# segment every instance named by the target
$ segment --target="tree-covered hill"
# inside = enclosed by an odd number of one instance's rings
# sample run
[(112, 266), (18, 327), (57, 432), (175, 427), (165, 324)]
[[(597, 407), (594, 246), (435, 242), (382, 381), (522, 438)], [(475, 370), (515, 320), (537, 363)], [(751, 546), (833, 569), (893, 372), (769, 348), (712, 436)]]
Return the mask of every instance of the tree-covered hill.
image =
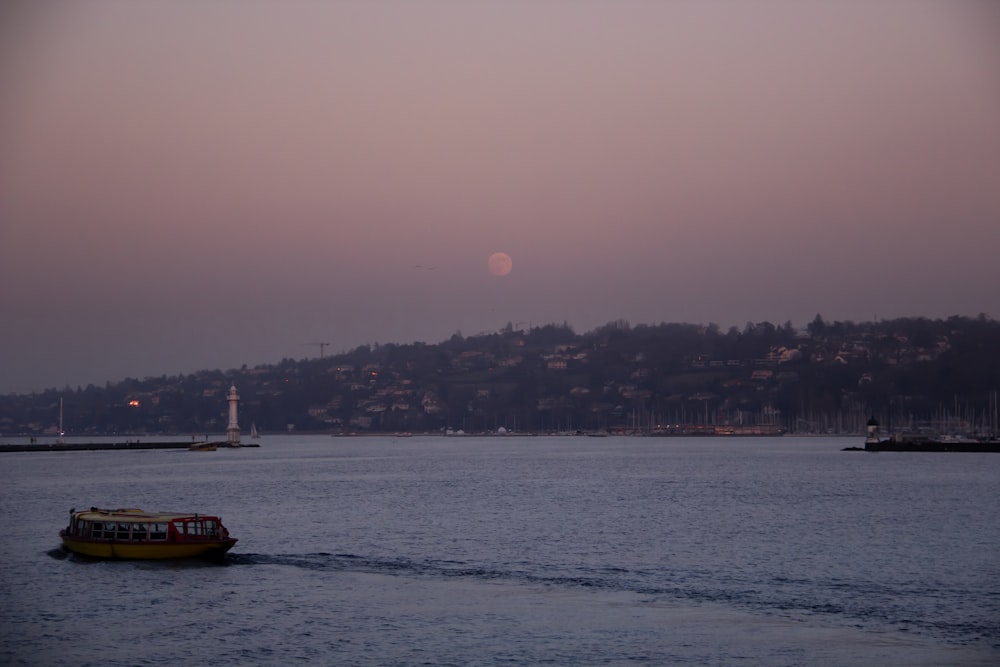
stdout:
[(57, 431), (60, 398), (66, 434), (215, 433), (225, 431), (228, 387), (235, 384), (241, 396), (240, 423), (245, 432), (252, 421), (262, 432), (494, 432), (500, 429), (521, 432), (632, 430), (661, 432), (684, 427), (730, 429), (758, 427), (796, 432), (860, 432), (870, 414), (901, 427), (972, 433), (996, 432), (995, 396), (1000, 387), (1000, 323), (981, 315), (976, 318), (952, 317), (945, 320), (910, 318), (864, 323), (826, 322), (819, 315), (804, 329), (762, 322), (722, 331), (718, 326), (668, 323), (632, 326), (621, 319), (580, 335), (564, 323), (519, 330), (510, 325), (493, 334), (464, 337), (458, 333), (444, 342), (361, 346), (345, 354), (223, 371), (215, 370), (178, 376), (123, 380), (100, 387), (54, 389), (34, 394), (0, 396), (0, 433), (40, 435)]

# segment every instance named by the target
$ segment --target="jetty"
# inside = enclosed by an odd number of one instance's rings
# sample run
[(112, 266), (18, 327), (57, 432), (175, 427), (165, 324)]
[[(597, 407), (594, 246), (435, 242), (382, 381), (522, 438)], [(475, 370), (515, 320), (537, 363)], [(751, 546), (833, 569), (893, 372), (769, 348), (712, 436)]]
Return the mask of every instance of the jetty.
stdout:
[[(203, 440), (198, 440), (198, 436), (192, 435), (189, 440), (163, 440), (149, 439), (145, 441), (138, 437), (134, 441), (127, 435), (124, 440), (97, 442), (67, 442), (64, 438), (66, 433), (63, 427), (63, 402), (61, 397), (59, 403), (59, 423), (57, 441), (48, 443), (39, 443), (33, 435), (28, 443), (0, 444), (0, 452), (31, 452), (135, 450), (181, 449), (195, 451), (214, 451), (219, 448), (261, 447), (259, 444), (241, 444), (238, 420), (238, 404), (240, 399), (234, 383), (226, 396), (229, 407), (229, 417), (226, 440), (222, 441), (212, 441), (206, 433)], [(253, 426), (254, 437), (260, 437)], [(176, 437), (171, 434), (165, 437)]]
[(903, 437), (866, 443), (864, 451), (883, 452), (955, 452), (978, 453), (1000, 453), (1000, 441), (996, 440), (969, 441), (957, 440), (926, 439), (901, 436)]
[(856, 447), (844, 448), (844, 451), (895, 452), (955, 452), (978, 453), (1000, 453), (1000, 441), (994, 436), (979, 438), (952, 437), (944, 436), (931, 437), (922, 435), (910, 435), (899, 433), (894, 434), (887, 439), (881, 437), (878, 420), (873, 415), (867, 422), (864, 448)]
[[(190, 449), (192, 445), (203, 444), (197, 441), (190, 440), (182, 441), (161, 441), (136, 439), (112, 442), (68, 442), (4, 444), (0, 445), (0, 452), (90, 451), (113, 450), (143, 450), (166, 449)], [(215, 443), (224, 446), (226, 443)]]

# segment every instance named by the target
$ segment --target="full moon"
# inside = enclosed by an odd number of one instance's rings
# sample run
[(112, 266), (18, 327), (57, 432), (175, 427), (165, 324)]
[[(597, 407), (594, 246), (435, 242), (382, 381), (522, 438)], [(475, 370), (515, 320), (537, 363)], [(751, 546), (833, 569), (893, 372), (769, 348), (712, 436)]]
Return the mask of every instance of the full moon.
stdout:
[(510, 256), (502, 252), (496, 252), (489, 257), (488, 266), (490, 273), (497, 276), (504, 276), (510, 273), (512, 269), (512, 260)]

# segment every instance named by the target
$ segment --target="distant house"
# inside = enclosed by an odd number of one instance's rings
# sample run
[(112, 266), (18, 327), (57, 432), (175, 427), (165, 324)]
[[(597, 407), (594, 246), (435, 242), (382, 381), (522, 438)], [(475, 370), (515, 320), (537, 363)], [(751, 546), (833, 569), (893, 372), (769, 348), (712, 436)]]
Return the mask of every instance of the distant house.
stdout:
[(524, 361), (524, 357), (520, 355), (513, 355), (513, 356), (503, 359), (498, 362), (498, 366), (506, 368), (514, 367), (520, 364)]
[(446, 406), (438, 397), (429, 392), (424, 395), (420, 405), (426, 414), (437, 414), (443, 412)]
[(371, 427), (373, 420), (370, 416), (362, 415), (351, 417), (350, 424), (357, 427), (366, 429)]

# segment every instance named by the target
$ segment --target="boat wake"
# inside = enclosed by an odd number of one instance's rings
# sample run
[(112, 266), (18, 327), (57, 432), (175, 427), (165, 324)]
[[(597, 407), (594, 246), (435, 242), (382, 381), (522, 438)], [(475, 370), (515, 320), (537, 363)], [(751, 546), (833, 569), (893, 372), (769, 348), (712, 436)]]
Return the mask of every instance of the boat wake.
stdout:
[(923, 614), (912, 608), (890, 601), (911, 599), (909, 587), (869, 582), (856, 590), (846, 590), (842, 581), (802, 580), (777, 577), (764, 581), (745, 580), (735, 575), (709, 571), (633, 570), (615, 567), (583, 567), (568, 569), (528, 562), (504, 563), (489, 567), (456, 560), (414, 560), (402, 558), (376, 558), (347, 554), (319, 552), (302, 554), (227, 554), (223, 562), (230, 566), (272, 565), (333, 572), (357, 572), (421, 578), (456, 578), (557, 588), (585, 588), (597, 591), (628, 593), (643, 596), (650, 605), (662, 602), (716, 603), (799, 620), (806, 616), (824, 616), (830, 621), (873, 630), (906, 627), (913, 633), (933, 635), (955, 645), (984, 641), (1000, 643), (1000, 625), (990, 622), (981, 610), (968, 609), (962, 613), (960, 600), (947, 600), (957, 613), (945, 620), (933, 613)]
[(347, 554), (319, 552), (299, 555), (285, 554), (275, 555), (242, 553), (226, 555), (225, 562), (230, 565), (278, 565), (296, 567), (303, 569), (369, 573), (432, 578), (436, 577), (463, 578), (556, 586), (579, 586), (612, 590), (626, 590), (641, 593), (660, 593), (677, 592), (677, 589), (660, 588), (649, 589), (641, 585), (640, 580), (628, 581), (624, 580), (630, 573), (622, 568), (582, 568), (576, 572), (554, 572), (548, 573), (536, 571), (540, 566), (527, 563), (506, 564), (503, 568), (477, 566), (466, 562), (451, 560), (416, 561), (402, 558), (394, 559), (380, 559)]

